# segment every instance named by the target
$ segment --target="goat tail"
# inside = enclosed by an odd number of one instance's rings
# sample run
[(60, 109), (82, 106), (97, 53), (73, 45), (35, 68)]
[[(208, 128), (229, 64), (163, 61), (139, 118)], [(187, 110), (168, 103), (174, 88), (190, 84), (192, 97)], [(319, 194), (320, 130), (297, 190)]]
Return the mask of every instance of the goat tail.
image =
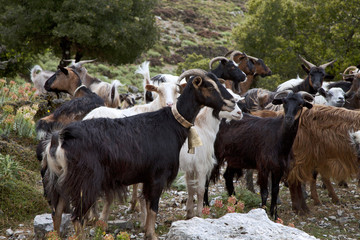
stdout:
[(151, 82), (150, 76), (149, 67), (150, 62), (148, 61), (146, 61), (142, 63), (135, 72), (135, 73), (142, 74), (144, 78), (144, 82), (143, 80), (144, 86), (147, 84), (150, 84)]
[(111, 103), (112, 107), (118, 107), (120, 104), (120, 97), (118, 91), (118, 87), (121, 86), (125, 86), (118, 80), (113, 80), (110, 87), (111, 87), (109, 99)]
[(40, 71), (40, 72), (44, 70), (38, 65), (36, 65), (30, 70), (31, 74), (31, 79), (34, 84), (34, 80), (37, 75), (37, 72)]
[(60, 137), (59, 131), (55, 131), (57, 132), (53, 132), (45, 142), (44, 152), (44, 156), (43, 161), (47, 161), (42, 163), (44, 165), (46, 164), (49, 170), (51, 175), (56, 175), (54, 176), (58, 177), (57, 183), (60, 184), (66, 175), (67, 171), (67, 160), (66, 155), (64, 149), (61, 148), (61, 143), (62, 141)]

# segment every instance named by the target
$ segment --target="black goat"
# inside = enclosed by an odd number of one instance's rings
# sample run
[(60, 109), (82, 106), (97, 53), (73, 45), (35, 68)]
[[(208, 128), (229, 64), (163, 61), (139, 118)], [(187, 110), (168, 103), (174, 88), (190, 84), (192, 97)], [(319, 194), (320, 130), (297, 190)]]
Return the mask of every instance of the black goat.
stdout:
[[(325, 77), (326, 78), (331, 78), (330, 76), (325, 73), (325, 68), (330, 65), (334, 63), (336, 60), (317, 66), (304, 59), (303, 57), (299, 55), (299, 57), (303, 62), (305, 64), (301, 65), (308, 75), (305, 79), (298, 84), (294, 86), (288, 86), (287, 87), (286, 82), (281, 85), (282, 87), (279, 86), (276, 91), (288, 90), (292, 90), (293, 92), (304, 91), (309, 93), (313, 95), (317, 93), (319, 88), (322, 87), (323, 82)], [(287, 81), (290, 82), (291, 80)]]
[[(213, 74), (214, 74), (219, 78), (232, 81), (236, 92), (240, 91), (239, 87), (239, 83), (245, 81), (246, 77), (246, 75), (243, 71), (239, 69), (238, 64), (236, 63), (232, 60), (227, 59), (226, 57), (219, 56), (210, 60), (209, 64), (209, 68)], [(219, 61), (220, 61), (219, 65), (216, 68), (212, 70), (212, 66), (214, 62)]]
[(279, 183), (283, 176), (287, 173), (289, 165), (291, 149), (298, 129), (299, 119), (303, 107), (311, 108), (312, 104), (308, 102), (313, 100), (312, 96), (305, 92), (293, 93), (290, 91), (279, 92), (274, 98), (273, 104), (283, 104), (285, 115), (274, 118), (263, 118), (245, 114), (242, 120), (238, 121), (232, 121), (227, 125), (222, 123), (214, 144), (215, 155), (218, 163), (213, 172), (211, 180), (218, 179), (220, 168), (227, 161), (227, 168), (224, 174), (227, 190), (229, 195), (234, 194), (233, 180), (234, 176), (242, 177), (242, 169), (257, 169), (258, 173), (258, 183), (260, 186), (262, 205), (264, 208), (268, 195), (268, 177), (271, 172), (271, 182), (272, 186), (271, 191), (272, 196), (271, 199), (270, 213), (272, 217), (275, 212), (275, 220), (277, 216), (276, 206), (279, 189)]
[(179, 152), (189, 133), (190, 128), (202, 106), (208, 106), (214, 109), (214, 116), (218, 116), (220, 110), (233, 111), (235, 104), (231, 94), (224, 88), (213, 74), (193, 69), (183, 73), (179, 78), (190, 77), (175, 107), (166, 107), (156, 111), (118, 119), (100, 118), (71, 123), (62, 130), (53, 134), (46, 147), (46, 154), (44, 158), (51, 172), (48, 187), (49, 193), (53, 199), (52, 203), (55, 210), (54, 221), (54, 229), (59, 232), (63, 209), (69, 202), (73, 207), (72, 219), (78, 236), (84, 237), (82, 230), (82, 219), (101, 194), (114, 191), (136, 183), (143, 183), (143, 195), (146, 201), (147, 213), (145, 228), (145, 239), (156, 239), (155, 230), (155, 223), (159, 200), (161, 194), (165, 187), (168, 187), (177, 175), (179, 164)]

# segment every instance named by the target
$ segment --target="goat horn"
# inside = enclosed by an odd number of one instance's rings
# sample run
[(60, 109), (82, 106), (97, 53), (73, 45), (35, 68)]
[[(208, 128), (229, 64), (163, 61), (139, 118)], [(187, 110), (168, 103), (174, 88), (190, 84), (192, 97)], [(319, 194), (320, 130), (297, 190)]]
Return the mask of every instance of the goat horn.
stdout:
[(289, 96), (287, 95), (293, 92), (292, 90), (285, 90), (280, 92), (279, 92), (275, 94), (274, 99), (280, 99), (284, 97), (285, 97)]
[(224, 57), (228, 57), (235, 51), (233, 50), (229, 51), (224, 55)]
[(179, 83), (183, 78), (186, 78), (186, 81), (188, 81), (188, 78), (186, 77), (197, 75), (203, 78), (204, 80), (207, 76), (206, 75), (207, 72), (205, 70), (201, 69), (192, 69), (188, 70), (182, 73), (179, 77), (177, 82)]
[(229, 58), (232, 60), (234, 60), (234, 57), (238, 55), (245, 55), (246, 57), (246, 54), (237, 50), (236, 50), (232, 51), (232, 52)]
[(332, 64), (336, 61), (336, 59), (332, 61), (321, 65), (319, 67), (324, 69), (328, 66)]
[(258, 58), (247, 55), (247, 57), (256, 61), (260, 60)]
[(310, 93), (303, 91), (302, 91), (297, 92), (301, 95), (304, 100), (308, 102), (312, 102), (314, 99), (314, 98)]
[(299, 57), (307, 66), (308, 64), (308, 67), (313, 68), (311, 67), (315, 67), (317, 66), (313, 64), (304, 59), (300, 54)]
[(97, 60), (95, 59), (91, 59), (93, 60), (84, 60), (74, 63), (81, 66), (84, 65), (82, 64), (93, 62)]
[(353, 70), (354, 71), (359, 69), (355, 66), (349, 66), (349, 67), (345, 69), (342, 75), (346, 75), (347, 71)]
[(215, 61), (221, 60), (223, 60), (230, 61), (225, 57), (221, 56), (217, 56), (219, 57), (216, 57), (210, 60), (209, 64), (209, 68), (211, 71), (212, 65)]

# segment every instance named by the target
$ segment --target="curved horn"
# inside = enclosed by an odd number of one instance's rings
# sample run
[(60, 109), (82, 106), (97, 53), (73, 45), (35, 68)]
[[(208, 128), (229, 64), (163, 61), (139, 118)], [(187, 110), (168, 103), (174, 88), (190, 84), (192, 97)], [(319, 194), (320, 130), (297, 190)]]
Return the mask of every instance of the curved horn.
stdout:
[(211, 71), (212, 67), (212, 64), (216, 61), (221, 60), (225, 60), (230, 61), (225, 57), (221, 56), (217, 56), (219, 57), (216, 57), (210, 60), (209, 64), (209, 68)]
[(285, 97), (289, 96), (287, 95), (293, 92), (292, 90), (285, 90), (280, 92), (279, 92), (275, 94), (274, 99), (280, 99), (284, 97)]
[(301, 95), (304, 100), (308, 102), (312, 102), (314, 99), (314, 98), (310, 93), (303, 91), (302, 91), (297, 92)]
[(299, 57), (305, 64), (309, 66), (309, 68), (315, 67), (317, 66), (313, 64), (304, 59), (300, 54)]
[(233, 50), (229, 51), (224, 55), (224, 57), (228, 57), (235, 51)]
[(80, 66), (80, 68), (83, 64), (93, 62), (97, 59), (93, 59), (91, 60), (83, 60), (75, 63), (76, 68), (77, 67)]
[(245, 55), (246, 57), (246, 54), (237, 50), (236, 50), (232, 51), (232, 52), (229, 58), (234, 61), (234, 57), (237, 55)]
[(336, 61), (336, 59), (332, 61), (321, 65), (319, 67), (324, 69), (328, 66), (332, 64)]
[(247, 57), (256, 61), (258, 61), (258, 58), (247, 55)]
[(201, 69), (191, 69), (189, 70), (188, 70), (182, 73), (179, 77), (177, 82), (179, 82), (184, 78), (186, 78), (186, 81), (188, 81), (187, 77), (197, 75), (203, 78), (204, 80), (207, 76), (206, 75), (207, 72), (205, 70)]
[[(354, 71), (359, 69), (355, 66), (349, 66), (349, 67), (345, 69), (342, 75), (346, 75), (347, 71), (353, 70)], [(349, 74), (351, 74), (350, 72)]]

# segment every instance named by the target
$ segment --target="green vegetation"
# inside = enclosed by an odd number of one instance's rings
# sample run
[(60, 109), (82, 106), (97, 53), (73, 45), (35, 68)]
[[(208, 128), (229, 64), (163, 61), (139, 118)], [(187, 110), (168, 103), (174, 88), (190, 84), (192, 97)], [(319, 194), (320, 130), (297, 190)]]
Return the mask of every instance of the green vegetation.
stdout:
[(155, 24), (155, 18), (151, 11), (156, 5), (158, 1), (146, 0), (139, 0), (117, 1), (110, 0), (102, 1), (67, 0), (57, 1), (48, 1), (36, 0), (24, 2), (19, 0), (2, 0), (0, 6), (2, 14), (0, 21), (0, 38), (1, 46), (0, 57), (2, 61), (8, 61), (4, 70), (0, 70), (0, 75), (7, 76), (14, 76), (18, 70), (24, 74), (33, 58), (33, 54), (43, 53), (49, 48), (64, 59), (76, 58), (78, 61), (83, 56), (90, 58), (95, 58), (101, 61), (117, 64), (130, 63), (144, 51), (148, 50), (156, 41), (158, 34)]
[(254, 0), (249, 0), (246, 5), (247, 11), (244, 18), (239, 21), (239, 25), (233, 29), (233, 36), (236, 42), (236, 48), (246, 52), (250, 55), (262, 58), (267, 63), (274, 73), (279, 74), (283, 81), (291, 78), (295, 78), (298, 72), (300, 76), (304, 73), (301, 67), (301, 63), (298, 58), (298, 54), (302, 55), (306, 59), (311, 62), (318, 65), (328, 62), (333, 59), (337, 59), (333, 68), (328, 67), (327, 71), (335, 76), (337, 80), (341, 79), (339, 73), (344, 71), (348, 66), (359, 64), (360, 44), (360, 30), (356, 27), (360, 24), (360, 20), (357, 16), (360, 9), (360, 5), (358, 0), (349, 1), (331, 0), (325, 2), (320, 0), (311, 1), (305, 0), (298, 1), (290, 0), (272, 0), (268, 1)]

